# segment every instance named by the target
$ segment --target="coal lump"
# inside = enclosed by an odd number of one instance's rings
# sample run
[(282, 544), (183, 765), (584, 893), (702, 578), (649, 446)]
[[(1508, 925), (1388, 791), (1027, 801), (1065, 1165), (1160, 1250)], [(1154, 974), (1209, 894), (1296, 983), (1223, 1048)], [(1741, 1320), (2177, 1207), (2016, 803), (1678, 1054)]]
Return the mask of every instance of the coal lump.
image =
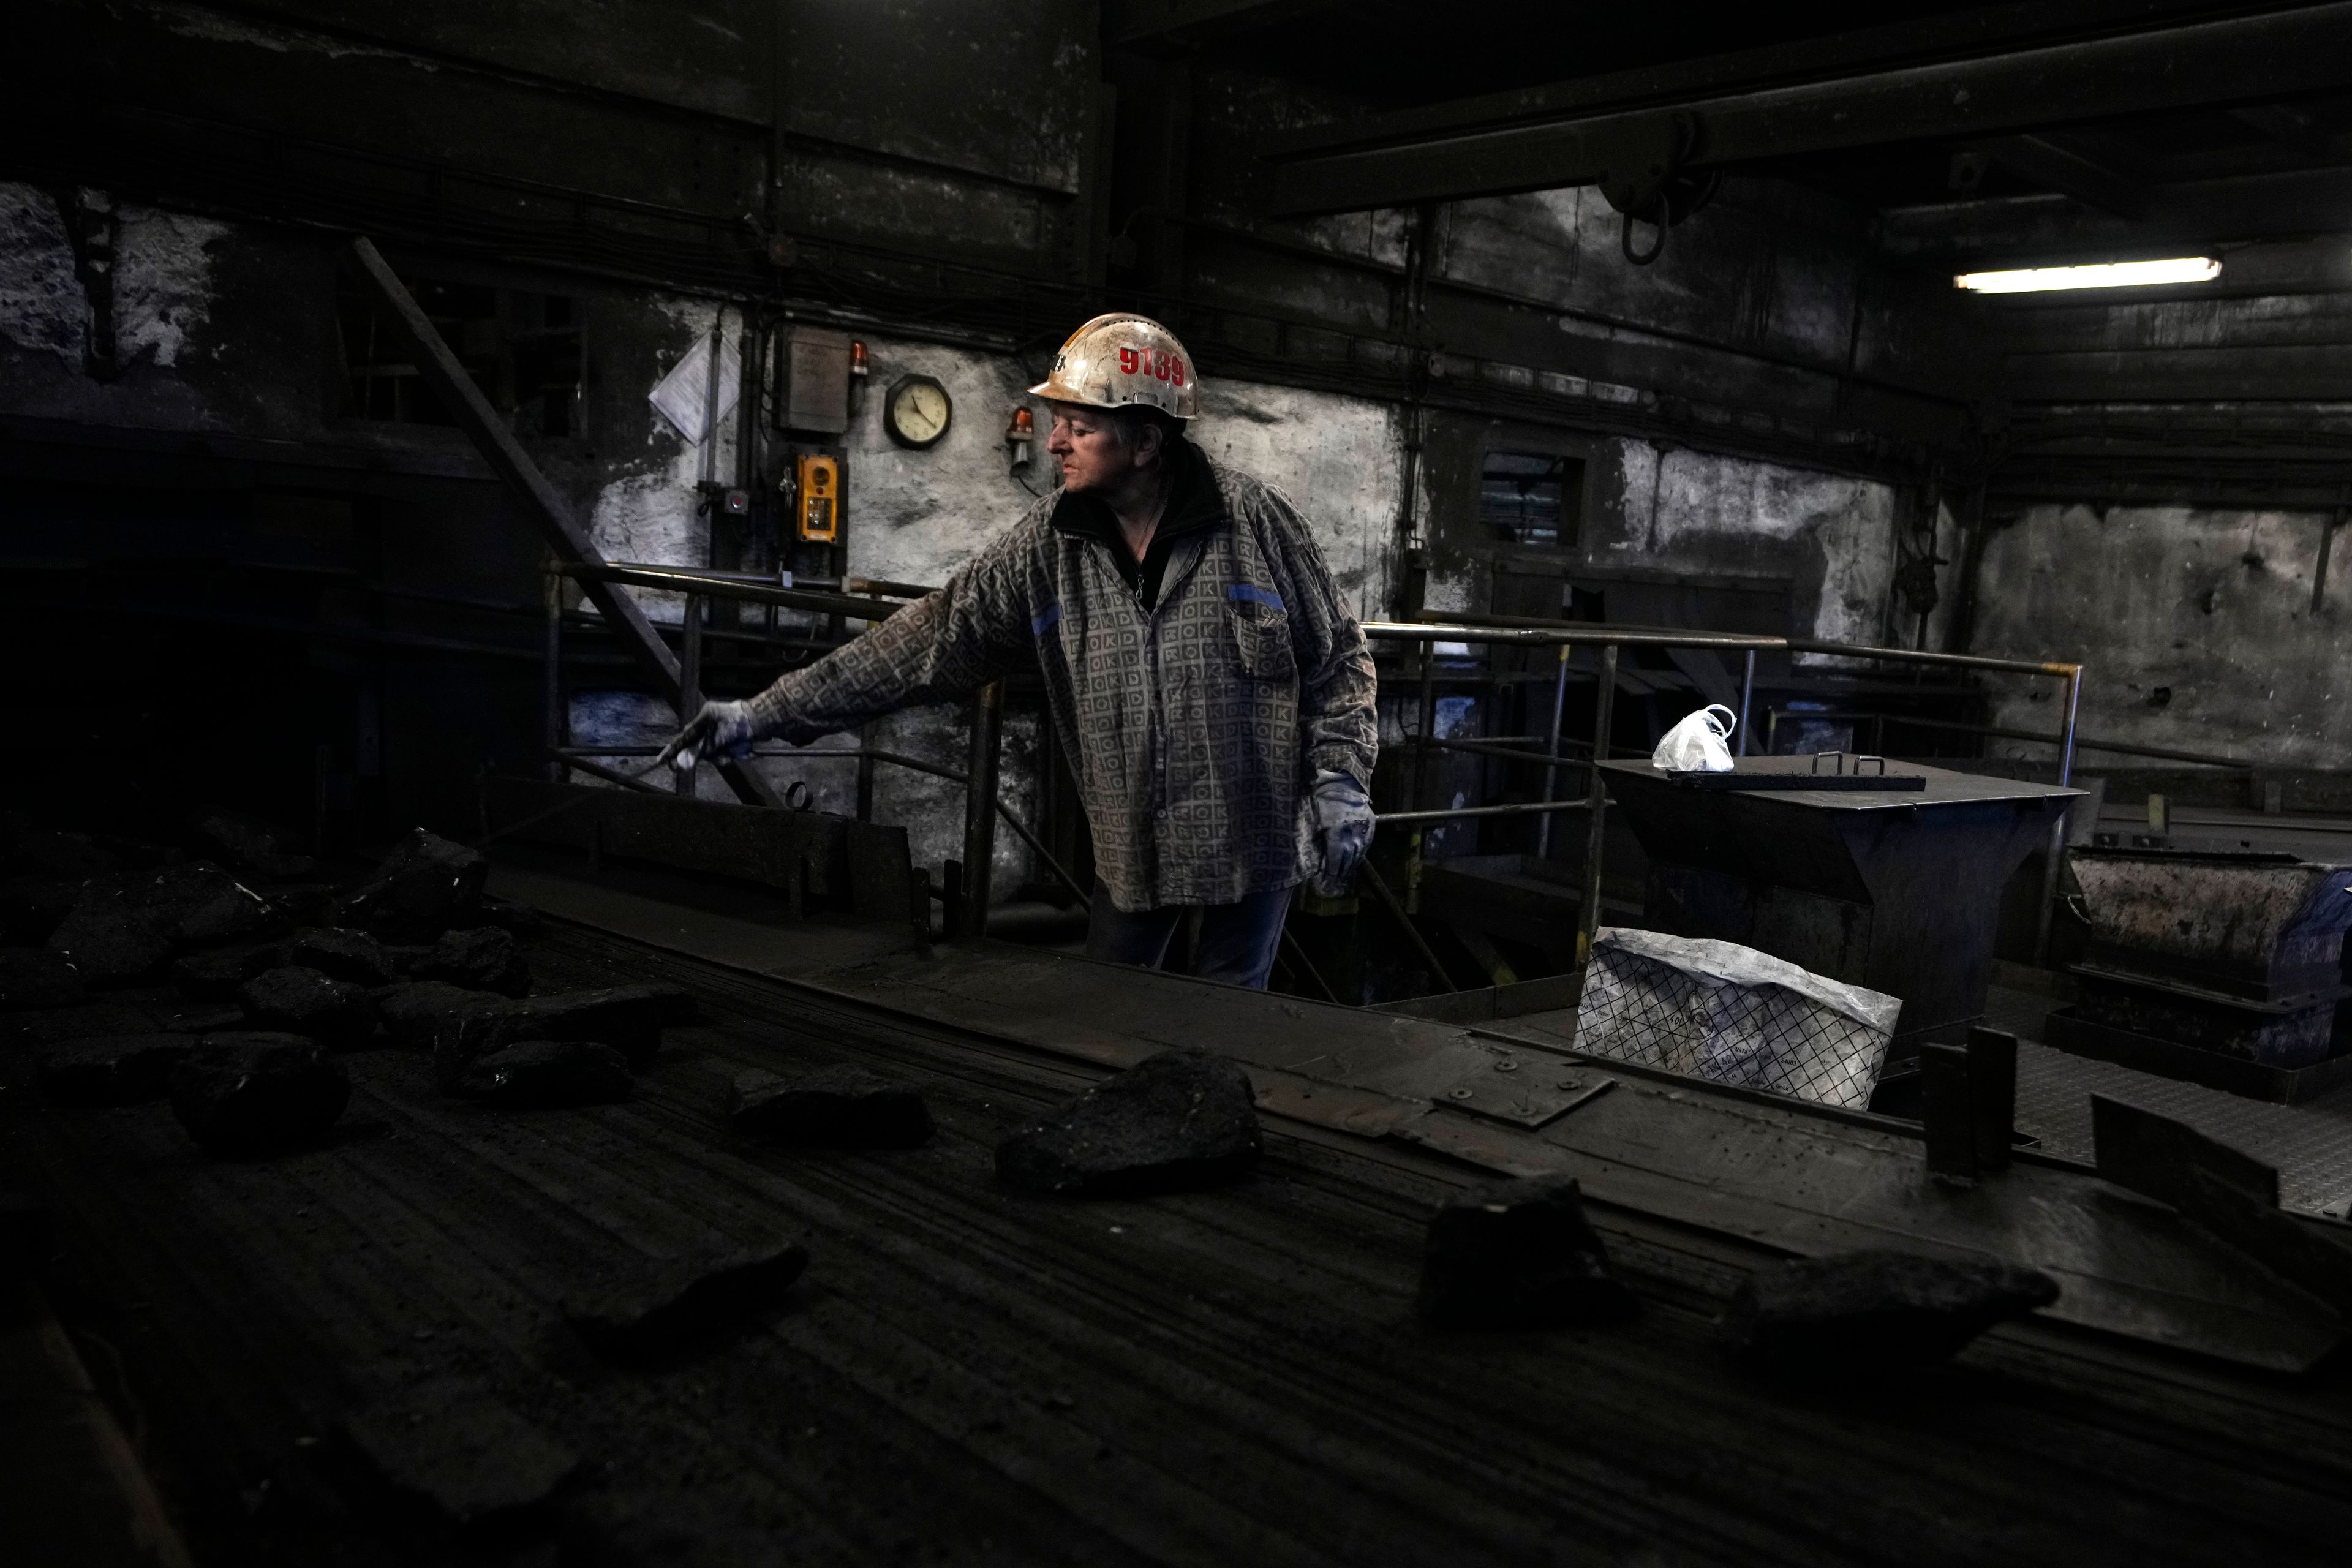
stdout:
[(380, 863), (371, 879), (333, 905), (333, 921), (395, 941), (429, 941), (478, 912), (488, 862), (479, 853), (418, 827)]
[(796, 1242), (772, 1240), (661, 1262), (635, 1263), (565, 1303), (564, 1318), (585, 1342), (603, 1354), (625, 1357), (652, 1355), (680, 1348), (778, 1303), (807, 1266), (808, 1255)]
[(433, 1020), (433, 1052), (443, 1082), (453, 1082), (474, 1059), (518, 1041), (535, 1039), (594, 1040), (618, 1049), (635, 1071), (649, 1066), (657, 1053), (663, 1026), (690, 1014), (691, 1003), (676, 987), (634, 985), (514, 999), (486, 995), (481, 1004), (451, 1006)]
[(377, 1014), (366, 989), (351, 981), (334, 979), (313, 969), (293, 965), (265, 971), (238, 988), (238, 997), (255, 1028), (305, 1035), (336, 1048), (352, 1048), (366, 1044), (377, 1031)]
[(1832, 1380), (1926, 1366), (1944, 1361), (1994, 1324), (2053, 1303), (2060, 1288), (2046, 1273), (1993, 1259), (1928, 1257), (1870, 1248), (1782, 1264), (1752, 1276), (1735, 1295), (1724, 1322), (1732, 1348), (1777, 1370)]
[(1610, 1270), (1602, 1242), (1584, 1216), (1578, 1183), (1565, 1176), (1542, 1176), (1483, 1186), (1450, 1199), (1433, 1215), (1426, 1237), (1418, 1305), (1423, 1320), (1444, 1327), (1525, 1329), (1593, 1323), (1626, 1317), (1636, 1304), (1629, 1290)]
[(339, 1120), (350, 1099), (351, 1086), (347, 1071), (314, 1041), (294, 1035), (257, 1032), (207, 1036), (173, 1071), (168, 1088), (174, 1114), (200, 1147), (219, 1157), (247, 1157), (294, 1148), (317, 1141)]
[(64, 956), (36, 947), (0, 947), (0, 1010), (9, 1011), (61, 1006), (79, 1001), (83, 988), (80, 972)]
[(1137, 1194), (1204, 1187), (1235, 1180), (1255, 1166), (1262, 1148), (1252, 1085), (1241, 1066), (1226, 1058), (1193, 1050), (1163, 1052), (1096, 1087), (1002, 1140), (996, 1150), (996, 1173), (1006, 1184), (1034, 1193), (1080, 1195)]
[(56, 1046), (44, 1054), (38, 1080), (44, 1095), (53, 1105), (109, 1106), (130, 1104), (160, 1098), (168, 1091), (173, 1073), (195, 1050), (196, 1038), (184, 1034), (151, 1033), (77, 1040)]
[(446, 931), (409, 971), (413, 979), (442, 981), (471, 989), (520, 997), (530, 993), (531, 973), (513, 934), (494, 925)]
[(790, 1145), (842, 1148), (913, 1148), (928, 1142), (935, 1130), (927, 1106), (918, 1089), (853, 1066), (836, 1066), (791, 1079), (766, 1073), (747, 1073), (736, 1079), (730, 1100), (730, 1120), (739, 1130), (767, 1141)]
[(389, 984), (394, 977), (391, 961), (378, 939), (369, 932), (341, 927), (314, 927), (297, 931), (287, 944), (285, 963), (315, 970), (330, 977), (370, 987)]

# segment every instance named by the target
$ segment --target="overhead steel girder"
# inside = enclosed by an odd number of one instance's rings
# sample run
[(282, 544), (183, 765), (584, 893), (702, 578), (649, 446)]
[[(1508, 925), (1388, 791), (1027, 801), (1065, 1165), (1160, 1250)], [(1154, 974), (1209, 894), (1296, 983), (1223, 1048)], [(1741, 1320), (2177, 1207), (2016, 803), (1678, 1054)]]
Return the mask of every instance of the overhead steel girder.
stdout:
[[(2007, 259), (2052, 263), (2073, 257), (2087, 260), (2180, 245), (2339, 234), (2352, 212), (2352, 166), (2243, 175), (2147, 187), (2147, 205), (2129, 219), (2063, 195), (2015, 196), (1882, 210), (1875, 220), (1879, 247), (1890, 255), (1982, 265)], [(2294, 291), (2345, 287), (2338, 266), (2323, 277), (2263, 278), (2265, 286), (2285, 283)], [(2229, 265), (2232, 280), (2248, 278), (2247, 258), (2233, 255)]]
[(1990, 160), (2032, 182), (2072, 197), (2088, 206), (2128, 219), (2146, 217), (2156, 198), (2147, 187), (2057, 138), (2023, 134), (1990, 138), (1978, 148)]
[(1267, 184), (1269, 215), (1286, 217), (1592, 184), (1647, 149), (1675, 142), (1669, 128), (1679, 116), (1697, 132), (1680, 166), (1696, 169), (1918, 140), (1962, 139), (2175, 109), (2254, 102), (2352, 85), (2352, 3), (2336, 3), (1747, 92), (1727, 92), (1531, 125), (1277, 162)]

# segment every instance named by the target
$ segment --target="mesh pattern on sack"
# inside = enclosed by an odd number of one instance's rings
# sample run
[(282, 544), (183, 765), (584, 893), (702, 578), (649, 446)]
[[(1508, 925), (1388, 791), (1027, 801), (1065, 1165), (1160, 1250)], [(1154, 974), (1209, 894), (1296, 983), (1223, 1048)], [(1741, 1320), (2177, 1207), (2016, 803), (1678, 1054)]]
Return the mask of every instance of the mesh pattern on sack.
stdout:
[(1889, 1046), (1889, 1036), (1777, 984), (1708, 984), (1662, 962), (1605, 946), (1595, 947), (1580, 1006), (1575, 1048), (1582, 1053), (1655, 1068), (1715, 1082), (1776, 1091), (1815, 1102), (1865, 1109)]

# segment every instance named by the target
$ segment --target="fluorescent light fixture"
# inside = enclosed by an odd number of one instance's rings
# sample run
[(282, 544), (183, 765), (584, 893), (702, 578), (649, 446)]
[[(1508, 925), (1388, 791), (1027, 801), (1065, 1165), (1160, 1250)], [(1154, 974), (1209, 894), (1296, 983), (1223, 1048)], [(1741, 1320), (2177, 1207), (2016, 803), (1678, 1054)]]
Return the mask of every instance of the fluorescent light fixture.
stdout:
[(2217, 258), (2192, 257), (2164, 259), (1969, 273), (1954, 277), (1955, 287), (1963, 290), (1985, 293), (2011, 293), (2053, 290), (2136, 287), (2210, 281), (2221, 275), (2221, 264)]

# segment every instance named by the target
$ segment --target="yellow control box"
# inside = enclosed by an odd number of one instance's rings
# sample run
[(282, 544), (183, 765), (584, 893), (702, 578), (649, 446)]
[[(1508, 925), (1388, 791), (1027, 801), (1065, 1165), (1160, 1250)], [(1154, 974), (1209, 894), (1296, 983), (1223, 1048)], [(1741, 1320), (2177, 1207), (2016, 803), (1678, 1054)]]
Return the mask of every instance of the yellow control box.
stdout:
[(797, 537), (803, 542), (830, 543), (837, 540), (841, 514), (840, 468), (837, 458), (822, 454), (802, 454), (795, 458), (795, 488), (798, 500)]

